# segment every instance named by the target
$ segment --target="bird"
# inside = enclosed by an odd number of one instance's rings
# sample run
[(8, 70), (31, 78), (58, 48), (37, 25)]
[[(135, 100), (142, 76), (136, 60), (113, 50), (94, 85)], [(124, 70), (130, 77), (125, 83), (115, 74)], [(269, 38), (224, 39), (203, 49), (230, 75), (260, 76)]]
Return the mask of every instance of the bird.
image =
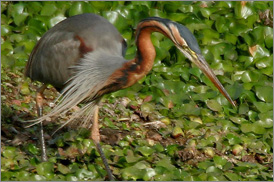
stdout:
[[(40, 124), (40, 137), (42, 149), (42, 162), (47, 160), (45, 143), (43, 133), (43, 122), (46, 118), (60, 115), (66, 113), (79, 104), (84, 103), (84, 106), (77, 111), (73, 112), (72, 117), (60, 127), (72, 122), (79, 126), (91, 128), (91, 138), (94, 142), (104, 164), (107, 174), (108, 180), (114, 180), (114, 178), (100, 144), (100, 137), (98, 121), (99, 103), (103, 95), (132, 86), (139, 80), (149, 73), (153, 66), (154, 60), (156, 56), (156, 52), (150, 37), (153, 32), (159, 32), (171, 40), (177, 49), (187, 58), (196, 65), (211, 81), (232, 105), (236, 105), (213, 72), (203, 56), (197, 41), (195, 37), (187, 27), (171, 20), (158, 17), (149, 17), (142, 20), (138, 23), (136, 30), (136, 37), (135, 41), (137, 49), (135, 58), (131, 60), (125, 60), (125, 55), (127, 47), (127, 43), (116, 28), (106, 19), (101, 16), (91, 13), (86, 13), (70, 17), (60, 22), (47, 31), (40, 39), (32, 50), (27, 63), (24, 75), (34, 81), (38, 81), (42, 83), (41, 87), (37, 89), (36, 100), (36, 104), (38, 116), (29, 127), (35, 124)], [(47, 114), (43, 116), (43, 93), (49, 84), (56, 88), (60, 93), (58, 104)]]

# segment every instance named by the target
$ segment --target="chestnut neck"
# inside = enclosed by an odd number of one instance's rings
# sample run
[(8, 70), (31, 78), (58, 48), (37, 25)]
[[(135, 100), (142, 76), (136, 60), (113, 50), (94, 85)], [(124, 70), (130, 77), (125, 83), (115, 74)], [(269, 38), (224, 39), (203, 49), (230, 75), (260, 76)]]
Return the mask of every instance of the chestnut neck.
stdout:
[(128, 81), (125, 87), (124, 88), (128, 87), (132, 85), (142, 78), (152, 69), (156, 55), (156, 52), (153, 44), (150, 37), (153, 32), (159, 32), (167, 36), (161, 29), (155, 26), (142, 26), (137, 28), (137, 34), (136, 38), (137, 52), (136, 57), (132, 60), (126, 63), (125, 67), (124, 67), (128, 72)]

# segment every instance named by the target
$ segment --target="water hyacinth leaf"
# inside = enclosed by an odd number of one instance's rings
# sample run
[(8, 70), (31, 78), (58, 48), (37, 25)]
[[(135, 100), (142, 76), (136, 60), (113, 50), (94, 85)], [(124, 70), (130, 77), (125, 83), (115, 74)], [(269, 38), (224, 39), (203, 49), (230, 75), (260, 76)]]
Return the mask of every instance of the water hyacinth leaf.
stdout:
[(128, 163), (133, 163), (138, 161), (143, 157), (139, 156), (134, 156), (133, 153), (131, 154), (126, 156), (125, 158)]
[(172, 136), (175, 138), (178, 138), (179, 136), (183, 136), (184, 134), (182, 130), (179, 126), (175, 126), (172, 132)]
[(210, 173), (215, 176), (220, 175), (222, 172), (220, 169), (214, 166), (211, 166), (206, 169), (206, 173)]
[(255, 59), (261, 58), (264, 57), (269, 57), (270, 55), (269, 50), (264, 47), (261, 47), (263, 46), (256, 44), (258, 45), (256, 45), (249, 47), (249, 52), (254, 58)]
[(246, 19), (249, 16), (255, 13), (252, 11), (254, 11), (251, 5), (252, 5), (252, 2), (241, 1), (240, 3), (240, 1), (236, 3), (235, 8), (235, 14), (237, 18), (242, 18)]
[(226, 135), (226, 137), (230, 145), (233, 145), (241, 143), (241, 139), (237, 136), (233, 135), (235, 134), (229, 133)]
[(78, 179), (94, 179), (95, 178), (95, 174), (93, 172), (89, 171), (86, 169), (78, 169), (76, 172), (76, 177), (78, 177)]
[(232, 19), (229, 25), (230, 32), (237, 36), (241, 36), (242, 34), (246, 33), (251, 30), (253, 30), (246, 25), (237, 21), (233, 20)]
[(273, 34), (269, 34), (271, 35), (267, 35), (265, 38), (265, 43), (268, 49), (269, 47), (269, 49), (273, 48)]
[(240, 178), (238, 174), (229, 172), (225, 172), (225, 175), (229, 180), (234, 181), (239, 181)]
[[(225, 51), (224, 58), (225, 60), (229, 60), (236, 61), (238, 57), (238, 55), (237, 51), (236, 51), (232, 49), (231, 49), (227, 51)], [(223, 70), (226, 71), (227, 73), (227, 70)]]
[(239, 114), (245, 114), (249, 111), (249, 107), (248, 104), (244, 103), (240, 105), (239, 108)]
[(57, 168), (59, 172), (60, 171), (62, 174), (66, 174), (70, 172), (70, 169), (66, 166), (62, 164), (58, 164)]
[(28, 151), (33, 154), (36, 155), (38, 154), (38, 150), (40, 150), (33, 144), (29, 144), (28, 147)]
[(7, 36), (11, 31), (11, 27), (7, 25), (1, 25), (1, 36)]
[(214, 163), (209, 161), (203, 161), (205, 162), (200, 162), (198, 165), (199, 168), (203, 169), (207, 169), (209, 167), (214, 165)]
[(54, 169), (54, 164), (51, 162), (43, 162), (39, 164), (38, 164), (36, 168), (37, 169), (37, 173), (40, 175), (44, 175), (43, 176), (48, 175), (48, 173), (53, 173)]
[(9, 147), (11, 146), (7, 147), (6, 147), (2, 154), (5, 158), (13, 158), (17, 155), (16, 152), (16, 148), (14, 147)]
[(197, 107), (194, 103), (190, 103), (188, 104), (183, 104), (181, 108), (179, 108), (179, 110), (178, 112), (182, 111), (181, 112), (181, 114), (192, 115), (199, 115), (201, 110), (199, 107)]
[[(79, 180), (100, 181), (107, 179), (107, 174), (94, 144), (89, 137), (90, 133), (82, 135), (69, 127), (70, 132), (59, 132), (54, 136), (49, 138), (47, 151), (49, 160), (53, 165), (53, 170), (38, 173), (35, 167), (40, 164), (40, 151), (36, 135), (37, 127), (24, 129), (18, 121), (35, 119), (35, 89), (41, 85), (38, 81), (31, 85), (29, 79), (25, 82), (23, 74), (26, 62), (34, 46), (45, 32), (62, 20), (70, 16), (87, 12), (102, 15), (113, 23), (127, 43), (126, 60), (133, 60), (137, 51), (135, 42), (136, 30), (139, 21), (150, 16), (162, 16), (184, 25), (189, 28), (196, 38), (203, 54), (215, 74), (237, 104), (235, 109), (198, 68), (175, 47), (173, 42), (160, 33), (153, 33), (151, 37), (156, 51), (156, 57), (152, 70), (132, 87), (105, 95), (100, 112), (100, 123), (101, 131), (111, 131), (119, 129), (119, 135), (114, 145), (108, 145), (117, 132), (102, 135), (102, 146), (115, 178), (119, 180), (172, 181), (206, 181), (210, 180), (259, 181), (268, 181), (273, 180), (271, 163), (272, 159), (273, 133), (273, 96), (269, 95), (273, 89), (273, 1), (240, 2), (234, 1), (198, 2), (148, 2), (101, 2), (97, 1), (85, 2), (40, 2), (15, 2), (1, 1), (1, 58), (2, 62), (1, 79), (2, 152), (1, 181), (37, 181), (75, 181)], [(70, 117), (70, 113), (60, 118), (52, 118), (56, 123), (51, 122), (44, 127), (47, 134), (58, 125)], [(56, 93), (51, 85), (45, 92), (45, 99), (52, 103)], [(175, 127), (179, 127), (185, 134), (177, 139), (171, 135)], [(131, 100), (127, 107), (120, 100), (123, 96)], [(146, 146), (152, 148), (153, 153), (136, 149)], [(159, 129), (152, 121), (163, 121)], [(209, 107), (211, 101), (218, 103), (219, 107)], [(46, 103), (45, 114), (51, 110)], [(147, 109), (145, 103), (149, 103), (152, 107)], [(185, 151), (185, 146), (192, 149)], [(147, 122), (151, 125), (142, 125)]]
[(15, 15), (14, 20), (15, 24), (19, 26), (19, 25), (23, 24), (25, 20), (26, 20), (29, 15), (28, 13), (24, 12), (25, 13), (20, 13), (22, 14)]
[(103, 13), (104, 17), (106, 17), (115, 27), (121, 31), (127, 28), (128, 27), (127, 22), (127, 21), (122, 15), (115, 11), (108, 11), (110, 12), (105, 12)]
[(202, 44), (207, 45), (207, 44), (211, 44), (213, 40), (214, 41), (215, 39), (219, 39), (219, 35), (218, 32), (215, 31), (211, 29), (206, 29), (202, 30), (203, 37), (202, 42)]
[(57, 9), (57, 8), (54, 3), (46, 3), (43, 7), (41, 11), (41, 15), (44, 16), (50, 16), (54, 14)]
[(272, 55), (268, 57), (264, 57), (256, 61), (256, 67), (259, 69), (261, 69), (269, 67), (273, 67), (273, 55)]
[(233, 98), (234, 100), (239, 98), (239, 97), (242, 93), (244, 89), (243, 90), (243, 85), (238, 83), (239, 82), (235, 82), (233, 85), (229, 85), (225, 87), (225, 88), (230, 96), (231, 96), (232, 100)]
[(147, 168), (145, 171), (145, 175), (143, 176), (143, 180), (146, 181), (151, 180), (153, 176), (154, 177), (156, 174), (155, 170), (151, 168)]
[(145, 175), (146, 168), (150, 167), (149, 166), (146, 162), (141, 161), (139, 162), (134, 165), (130, 167), (128, 167), (122, 170), (122, 177), (127, 180), (132, 180), (143, 179), (143, 178)]
[(260, 78), (260, 73), (255, 71), (244, 71), (242, 75), (242, 76), (241, 80), (245, 83), (252, 82), (257, 82)]
[(249, 123), (243, 123), (242, 125), (241, 123), (241, 128), (242, 132), (246, 133), (250, 132), (254, 132), (256, 134), (264, 134), (266, 131), (264, 127), (263, 127), (258, 123), (251, 123), (253, 124)]
[(166, 157), (162, 159), (157, 162), (156, 165), (158, 167), (163, 167), (167, 170), (170, 170), (171, 171), (175, 169), (175, 166), (171, 164), (170, 158)]
[(229, 119), (233, 122), (239, 124), (245, 123), (247, 120), (243, 118), (239, 117), (230, 117)]
[(216, 166), (217, 167), (221, 169), (222, 169), (224, 165), (228, 162), (227, 160), (219, 156), (215, 156), (214, 155), (213, 160)]
[(267, 112), (271, 110), (273, 110), (273, 103), (258, 102), (254, 102), (255, 107), (262, 113)]
[(238, 37), (233, 34), (227, 33), (225, 35), (225, 39), (226, 41), (231, 43), (235, 45), (238, 39), (236, 38)]
[(258, 116), (260, 120), (258, 122), (259, 125), (265, 128), (269, 128), (273, 127), (273, 112), (271, 111), (267, 111), (269, 112), (262, 113), (261, 112)]
[(151, 155), (153, 153), (154, 153), (155, 150), (152, 148), (147, 146), (143, 146), (136, 149), (136, 151), (138, 151), (143, 155), (147, 157)]
[(227, 31), (228, 31), (228, 22), (225, 17), (221, 16), (216, 20), (216, 21), (215, 25), (217, 30), (219, 33), (223, 33)]
[(273, 102), (273, 87), (267, 86), (257, 86), (255, 90), (256, 90), (256, 96), (261, 100), (265, 102), (269, 102), (267, 103)]
[(11, 9), (10, 9), (12, 17), (14, 18), (14, 23), (18, 26), (19, 26), (24, 23), (24, 22), (27, 18), (30, 15), (28, 14), (30, 13), (26, 12), (25, 5), (24, 3), (19, 3), (17, 4), (13, 5), (15, 6), (11, 6)]
[(222, 111), (222, 106), (215, 100), (210, 100), (206, 101), (207, 106), (212, 110), (214, 111), (218, 111), (218, 112)]
[(51, 28), (52, 27), (63, 20), (66, 19), (63, 15), (58, 15), (54, 17), (49, 20), (49, 22), (48, 27)]

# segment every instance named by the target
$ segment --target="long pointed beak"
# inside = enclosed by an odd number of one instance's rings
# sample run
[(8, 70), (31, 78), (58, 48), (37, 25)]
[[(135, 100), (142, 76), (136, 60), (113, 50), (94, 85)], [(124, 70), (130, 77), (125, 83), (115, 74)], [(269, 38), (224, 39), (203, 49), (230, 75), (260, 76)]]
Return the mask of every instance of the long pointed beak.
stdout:
[(226, 98), (232, 105), (236, 107), (236, 105), (232, 99), (218, 79), (215, 75), (202, 55), (198, 54), (196, 54), (197, 58), (193, 57), (193, 61), (211, 81), (218, 89)]

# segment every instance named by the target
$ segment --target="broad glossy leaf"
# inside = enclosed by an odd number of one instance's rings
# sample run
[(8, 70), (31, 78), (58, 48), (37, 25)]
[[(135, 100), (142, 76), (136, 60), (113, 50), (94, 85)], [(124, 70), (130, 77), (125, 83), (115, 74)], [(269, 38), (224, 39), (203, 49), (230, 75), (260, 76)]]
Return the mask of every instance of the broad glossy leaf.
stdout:
[(62, 164), (58, 164), (58, 168), (57, 166), (58, 172), (59, 170), (62, 174), (66, 174), (70, 172), (70, 169), (66, 166)]
[(46, 3), (43, 7), (41, 11), (41, 15), (44, 16), (52, 16), (55, 12), (57, 9), (56, 5), (52, 2), (50, 3)]
[(220, 156), (214, 156), (213, 159), (214, 162), (216, 167), (221, 168), (219, 169), (223, 169), (223, 167), (228, 161), (222, 157)]
[(216, 20), (215, 26), (217, 30), (219, 33), (223, 33), (227, 31), (228, 31), (229, 27), (228, 29), (228, 22), (225, 17), (221, 16)]
[(253, 102), (253, 103), (258, 110), (262, 113), (267, 112), (273, 109), (273, 101), (272, 103), (258, 102)]
[(269, 50), (264, 47), (261, 47), (263, 46), (256, 44), (258, 45), (256, 45), (249, 47), (249, 52), (254, 58), (255, 59), (265, 57), (269, 57), (270, 55)]
[(242, 18), (246, 19), (249, 16), (255, 13), (253, 9), (252, 4), (251, 2), (241, 1), (242, 2), (238, 1), (235, 6), (235, 14), (237, 18)]
[(78, 179), (94, 179), (95, 178), (95, 174), (93, 172), (89, 171), (86, 169), (78, 169), (76, 172), (76, 177), (78, 177)]
[(227, 139), (230, 145), (233, 145), (241, 143), (241, 139), (237, 136), (231, 133), (228, 133), (226, 136)]
[(242, 76), (241, 80), (245, 83), (252, 82), (257, 82), (260, 78), (260, 73), (257, 71), (244, 71), (242, 75)]
[(119, 12), (113, 11), (107, 11), (109, 12), (105, 12), (103, 13), (104, 17), (105, 17), (120, 31), (122, 31), (128, 27), (127, 23), (127, 19), (122, 16)]
[(209, 108), (214, 111), (218, 111), (218, 112), (222, 111), (222, 106), (215, 100), (208, 100), (206, 103)]
[(260, 119), (258, 122), (261, 126), (265, 128), (269, 128), (273, 127), (273, 111), (267, 111), (269, 112), (261, 113), (258, 115)]
[(269, 67), (273, 67), (273, 55), (272, 55), (268, 57), (264, 57), (256, 61), (256, 67), (259, 69), (261, 69)]
[(37, 173), (40, 175), (47, 175), (49, 173), (53, 173), (54, 169), (54, 166), (52, 162), (43, 162), (39, 164), (38, 163), (36, 170), (37, 168)]
[(239, 181), (240, 177), (238, 174), (230, 172), (226, 172), (225, 175), (229, 180), (234, 181)]
[(150, 147), (146, 146), (143, 146), (136, 149), (136, 151), (138, 151), (143, 155), (147, 157), (151, 155), (153, 152), (154, 154), (154, 149)]
[(242, 125), (241, 123), (241, 128), (242, 132), (246, 133), (251, 132), (253, 132), (257, 134), (264, 134), (266, 131), (264, 127), (263, 127), (258, 123), (251, 123), (253, 124), (249, 123), (243, 123)]
[(17, 155), (16, 152), (16, 148), (14, 147), (9, 146), (7, 147), (3, 150), (2, 155), (6, 158), (13, 158)]
[(273, 87), (267, 86), (259, 86), (255, 87), (256, 89), (256, 96), (261, 100), (267, 102), (273, 102)]

